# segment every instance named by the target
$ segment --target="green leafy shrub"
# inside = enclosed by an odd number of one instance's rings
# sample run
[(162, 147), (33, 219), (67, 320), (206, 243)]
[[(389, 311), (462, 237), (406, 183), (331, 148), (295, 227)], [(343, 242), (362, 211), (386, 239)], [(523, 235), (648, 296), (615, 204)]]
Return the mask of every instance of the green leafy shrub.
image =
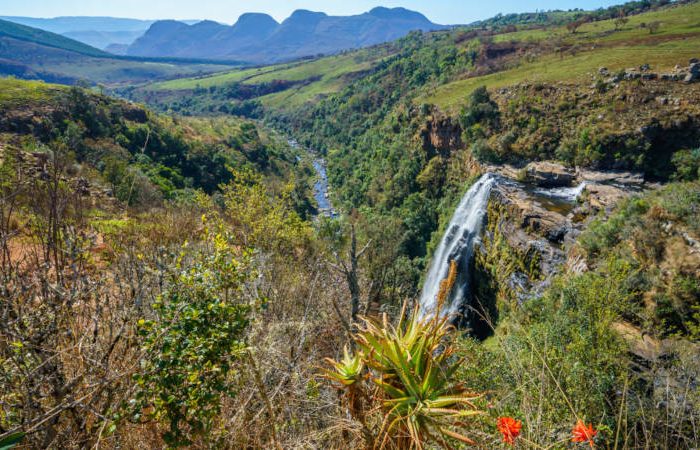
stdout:
[(131, 416), (134, 420), (152, 419), (166, 423), (167, 429), (162, 438), (171, 446), (191, 445), (196, 437), (208, 432), (220, 412), (222, 399), (236, 395), (236, 377), (239, 361), (246, 351), (245, 336), (251, 306), (243, 295), (244, 284), (255, 276), (250, 259), (250, 252), (237, 249), (231, 242), (231, 236), (215, 226), (205, 231), (205, 246), (189, 257), (185, 248), (179, 264), (179, 272), (173, 274), (168, 288), (153, 305), (155, 317), (149, 320), (141, 319), (139, 323), (143, 354), (140, 370), (134, 377), (136, 387), (130, 404)]
[(672, 158), (672, 163), (675, 168), (674, 178), (680, 181), (692, 181), (700, 178), (700, 148), (693, 150), (682, 150), (675, 153)]
[(470, 96), (468, 105), (462, 111), (459, 117), (459, 122), (465, 134), (465, 140), (468, 141), (476, 138), (485, 137), (488, 132), (497, 130), (500, 123), (500, 114), (498, 106), (491, 98), (485, 87), (481, 86), (473, 91)]

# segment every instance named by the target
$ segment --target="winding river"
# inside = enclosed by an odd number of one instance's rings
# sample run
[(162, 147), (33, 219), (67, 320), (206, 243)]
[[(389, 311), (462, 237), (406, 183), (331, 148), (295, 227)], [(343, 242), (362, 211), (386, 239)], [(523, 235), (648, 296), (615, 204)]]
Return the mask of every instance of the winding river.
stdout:
[[(305, 149), (308, 154), (313, 158), (312, 164), (316, 174), (317, 178), (314, 184), (314, 197), (316, 201), (318, 209), (318, 214), (328, 217), (337, 217), (338, 213), (333, 207), (330, 201), (330, 192), (327, 174), (326, 163), (324, 159), (318, 156), (318, 154), (314, 151), (309, 149)], [(297, 149), (302, 148), (300, 144), (294, 139), (289, 139), (288, 142), (290, 146)]]

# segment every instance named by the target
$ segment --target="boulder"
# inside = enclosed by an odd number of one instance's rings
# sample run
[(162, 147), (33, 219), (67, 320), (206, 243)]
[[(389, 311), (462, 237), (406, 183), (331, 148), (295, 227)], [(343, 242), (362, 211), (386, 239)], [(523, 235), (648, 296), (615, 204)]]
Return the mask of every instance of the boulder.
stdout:
[(529, 241), (533, 239), (533, 235), (537, 237), (542, 237), (551, 243), (556, 244), (561, 244), (571, 229), (571, 225), (566, 216), (547, 209), (520, 188), (517, 187), (513, 188), (504, 186), (500, 188), (495, 196), (505, 207), (519, 230), (530, 236), (526, 239)]
[(588, 202), (593, 209), (598, 210), (607, 210), (617, 204), (622, 199), (629, 195), (626, 191), (614, 185), (590, 183), (585, 186), (588, 194)]
[(123, 106), (122, 111), (122, 115), (126, 120), (142, 124), (148, 122), (148, 116), (146, 111), (142, 108), (134, 104), (128, 104)]
[(549, 162), (532, 162), (526, 168), (526, 180), (542, 187), (568, 187), (572, 185), (575, 177), (574, 172), (560, 164)]
[(644, 175), (638, 172), (622, 171), (600, 171), (584, 168), (577, 168), (576, 172), (576, 176), (579, 181), (583, 181), (595, 183), (601, 183), (638, 186), (644, 183)]

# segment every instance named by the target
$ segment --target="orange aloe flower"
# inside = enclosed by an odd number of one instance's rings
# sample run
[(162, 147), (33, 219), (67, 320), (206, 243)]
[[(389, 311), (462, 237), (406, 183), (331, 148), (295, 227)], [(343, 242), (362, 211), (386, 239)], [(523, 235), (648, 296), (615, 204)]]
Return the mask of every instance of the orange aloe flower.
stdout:
[(499, 432), (503, 435), (503, 441), (508, 444), (513, 445), (515, 439), (520, 433), (522, 426), (522, 422), (511, 417), (500, 417), (497, 421), (497, 428)]
[(593, 440), (596, 435), (599, 432), (593, 428), (591, 423), (586, 426), (583, 421), (579, 419), (576, 424), (572, 430), (572, 437), (571, 441), (577, 443), (583, 443), (588, 442), (592, 449), (594, 446)]

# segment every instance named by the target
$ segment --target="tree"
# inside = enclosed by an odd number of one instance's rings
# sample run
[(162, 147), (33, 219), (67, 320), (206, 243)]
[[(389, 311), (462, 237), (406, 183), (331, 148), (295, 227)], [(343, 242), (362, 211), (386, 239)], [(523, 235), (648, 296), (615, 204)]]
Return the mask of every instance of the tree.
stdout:
[(618, 17), (614, 20), (615, 30), (617, 30), (622, 29), (629, 21), (629, 20), (626, 16), (625, 12), (622, 8), (621, 10), (620, 8)]
[(567, 29), (571, 34), (575, 34), (580, 26), (584, 23), (580, 20), (576, 20), (570, 22), (566, 24)]
[(650, 33), (651, 34), (655, 34), (659, 29), (661, 25), (661, 22), (657, 21), (654, 21), (647, 24), (647, 27)]
[(459, 118), (459, 122), (464, 132), (465, 141), (472, 141), (475, 139), (486, 137), (487, 134), (498, 129), (500, 122), (500, 112), (497, 103), (492, 100), (485, 86), (480, 86), (474, 90), (470, 96), (469, 103), (461, 112)]
[(341, 321), (350, 333), (354, 327), (357, 322), (361, 304), (360, 272), (359, 261), (372, 243), (371, 239), (358, 251), (357, 235), (354, 221), (347, 225), (348, 230), (337, 221), (329, 220), (322, 227), (321, 235), (326, 238), (333, 259), (328, 261), (329, 266), (344, 277), (350, 294), (350, 321), (347, 320), (339, 305), (334, 302), (335, 307)]

